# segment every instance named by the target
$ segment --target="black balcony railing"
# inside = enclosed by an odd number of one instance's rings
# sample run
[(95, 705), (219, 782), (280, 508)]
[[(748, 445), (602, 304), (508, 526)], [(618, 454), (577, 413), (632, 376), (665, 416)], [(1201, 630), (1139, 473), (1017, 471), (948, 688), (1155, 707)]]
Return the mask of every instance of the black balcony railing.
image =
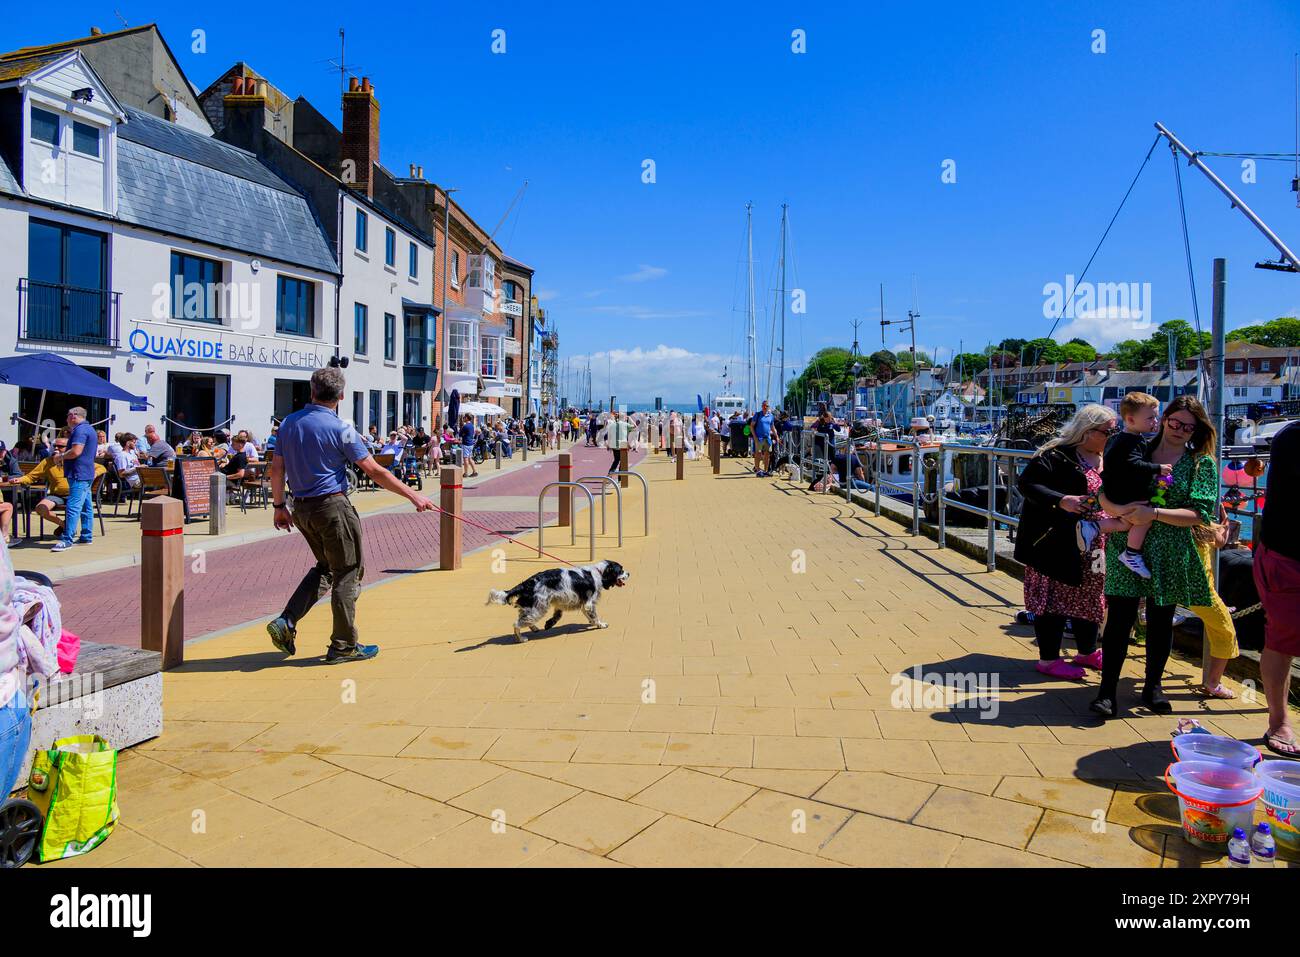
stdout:
[(19, 282), (19, 312), (21, 319), (20, 335), (21, 339), (83, 344), (117, 346), (120, 308), (120, 292), (48, 283), (22, 278)]

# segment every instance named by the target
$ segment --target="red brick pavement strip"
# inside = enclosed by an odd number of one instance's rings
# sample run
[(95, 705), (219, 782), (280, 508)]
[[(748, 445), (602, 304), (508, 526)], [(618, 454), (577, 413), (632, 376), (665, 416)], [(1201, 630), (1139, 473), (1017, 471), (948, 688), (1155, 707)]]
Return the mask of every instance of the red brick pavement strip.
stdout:
[[(286, 533), (281, 537), (205, 553), (201, 572), (196, 558), (188, 557), (185, 578), (185, 635), (187, 641), (240, 624), (277, 614), (314, 560), (301, 535)], [(140, 618), (138, 599), (142, 588), (139, 565), (76, 578), (56, 585), (65, 627), (85, 640), (131, 647), (139, 646)], [(437, 563), (439, 540), (437, 513), (417, 514), (403, 510), (362, 517), (367, 585)], [(552, 458), (539, 469), (525, 468), (497, 478), (486, 475), (482, 483), (464, 493), (467, 497), (536, 494), (546, 482), (556, 479), (556, 464)], [(469, 512), (465, 518), (498, 532), (527, 540), (526, 530), (535, 528), (536, 512)], [(580, 475), (608, 469), (609, 453), (603, 449), (587, 449), (575, 446), (575, 473)], [(465, 552), (502, 540), (497, 536), (467, 523), (462, 530)], [(438, 494), (425, 484), (435, 502)]]

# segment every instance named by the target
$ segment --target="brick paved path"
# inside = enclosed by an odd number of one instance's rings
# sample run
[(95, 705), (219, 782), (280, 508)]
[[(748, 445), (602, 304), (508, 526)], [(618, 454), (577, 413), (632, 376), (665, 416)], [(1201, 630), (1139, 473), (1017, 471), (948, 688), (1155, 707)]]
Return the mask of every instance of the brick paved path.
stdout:
[[(194, 557), (187, 558), (185, 590), (185, 633), (187, 641), (249, 621), (277, 614), (312, 562), (311, 552), (299, 534), (287, 534), (279, 538), (206, 553), (201, 572)], [(65, 627), (86, 640), (135, 647), (139, 644), (140, 618), (138, 603), (141, 586), (139, 565), (73, 579), (57, 585)], [(366, 585), (437, 563), (439, 542), (437, 513), (418, 515), (406, 510), (363, 517)], [(557, 466), (554, 458), (538, 463), (543, 467), (521, 469), (494, 479), (491, 461), (480, 467), (484, 478), (465, 492), (465, 498), (536, 494), (544, 484), (555, 479)], [(496, 532), (516, 536), (536, 526), (536, 512), (485, 512), (473, 512), (467, 518)], [(580, 444), (571, 449), (577, 476), (608, 469), (609, 453), (603, 449), (588, 449)], [(465, 552), (499, 541), (493, 534), (467, 524), (462, 532)], [(436, 483), (426, 483), (426, 489), (436, 501)]]

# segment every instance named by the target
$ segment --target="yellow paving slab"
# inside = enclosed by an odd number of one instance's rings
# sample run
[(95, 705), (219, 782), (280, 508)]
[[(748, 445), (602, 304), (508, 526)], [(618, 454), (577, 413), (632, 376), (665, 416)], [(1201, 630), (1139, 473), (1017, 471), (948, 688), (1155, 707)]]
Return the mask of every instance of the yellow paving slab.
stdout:
[[(105, 846), (67, 866), (846, 866), (1186, 866), (1214, 861), (1185, 847), (1159, 776), (1172, 721), (1135, 709), (1122, 721), (1096, 724), (1086, 710), (1094, 688), (1037, 676), (1031, 634), (1014, 626), (1020, 583), (853, 507), (752, 477), (726, 459), (721, 481), (700, 461), (677, 483), (670, 463), (652, 458), (641, 467), (651, 484), (651, 536), (640, 535), (640, 486), (625, 491), (625, 546), (598, 534), (597, 557), (617, 558), (633, 573), (630, 587), (604, 595), (600, 611), (611, 628), (590, 631), (570, 614), (558, 629), (519, 645), (509, 639), (512, 611), (482, 605), (485, 595), (557, 562), (506, 543), (504, 569), (488, 549), (467, 556), (461, 571), (401, 576), (362, 593), (357, 611), (360, 633), (383, 649), (373, 662), (325, 668), (308, 659), (286, 663), (255, 626), (188, 646), (186, 665), (165, 674), (165, 734), (123, 755), (118, 776), (122, 824)], [(1244, 736), (1260, 732), (1259, 706), (1217, 701), (1201, 720), (1217, 730)], [(330, 617), (324, 604), (300, 624), (300, 647), (324, 647)], [(1182, 689), (1196, 666), (1175, 659), (1167, 682), (1181, 714), (1198, 706)], [(578, 564), (588, 559), (584, 532), (575, 545), (555, 532), (547, 550)], [(1142, 674), (1137, 654), (1126, 665), (1126, 679)], [(930, 680), (969, 682), (932, 690)]]

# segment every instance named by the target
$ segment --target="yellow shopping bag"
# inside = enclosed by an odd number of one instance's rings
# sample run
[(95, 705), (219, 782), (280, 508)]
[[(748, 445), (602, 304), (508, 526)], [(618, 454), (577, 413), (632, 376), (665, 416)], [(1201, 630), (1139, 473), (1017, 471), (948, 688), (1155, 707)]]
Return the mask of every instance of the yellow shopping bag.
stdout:
[(28, 800), (37, 805), (45, 818), (37, 853), (41, 862), (73, 857), (86, 853), (101, 844), (111, 832), (119, 817), (116, 789), (117, 752), (99, 735), (82, 735), (59, 739), (51, 749), (36, 751), (28, 781)]

